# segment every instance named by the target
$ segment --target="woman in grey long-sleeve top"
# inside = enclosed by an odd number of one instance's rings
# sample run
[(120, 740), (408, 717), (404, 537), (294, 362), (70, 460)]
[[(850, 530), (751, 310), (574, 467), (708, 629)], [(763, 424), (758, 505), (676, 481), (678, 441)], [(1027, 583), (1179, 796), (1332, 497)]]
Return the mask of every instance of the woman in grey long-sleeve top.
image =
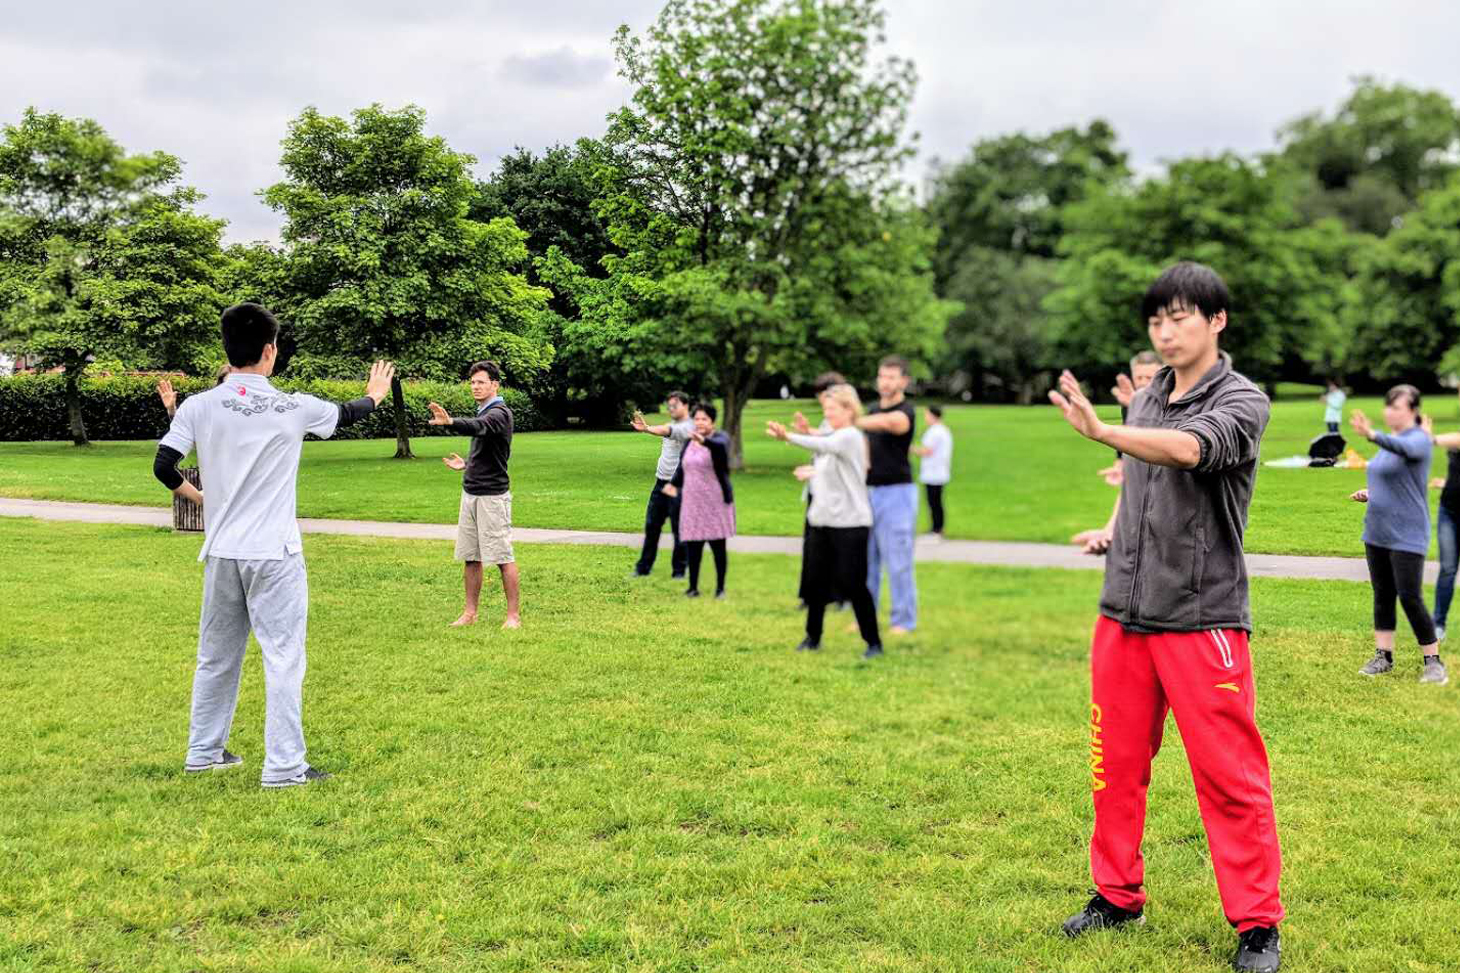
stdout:
[(1397, 622), (1395, 600), (1402, 605), (1424, 656), (1421, 682), (1441, 684), (1448, 682), (1447, 670), (1440, 659), (1435, 628), (1423, 598), (1423, 569), (1431, 535), (1427, 489), (1433, 446), (1429, 433), (1420, 425), (1420, 393), (1411, 385), (1393, 387), (1385, 397), (1384, 420), (1390, 434), (1376, 432), (1365, 414), (1356, 410), (1351, 417), (1355, 432), (1380, 446), (1380, 453), (1367, 465), (1367, 489), (1352, 494), (1352, 499), (1367, 504), (1363, 536), (1373, 591), (1375, 656), (1360, 672), (1370, 677), (1391, 672)]
[(855, 391), (849, 384), (829, 387), (820, 398), (829, 433), (817, 435), (791, 434), (782, 423), (768, 422), (768, 433), (773, 437), (811, 451), (814, 455), (810, 479), (811, 504), (806, 518), (809, 524), (804, 556), (807, 562), (805, 593), (807, 603), (806, 636), (797, 651), (820, 649), (826, 605), (835, 601), (850, 601), (866, 646), (864, 659), (883, 655), (874, 604), (866, 584), (868, 545), (872, 514), (866, 480), (869, 459), (866, 438), (854, 424), (863, 409)]

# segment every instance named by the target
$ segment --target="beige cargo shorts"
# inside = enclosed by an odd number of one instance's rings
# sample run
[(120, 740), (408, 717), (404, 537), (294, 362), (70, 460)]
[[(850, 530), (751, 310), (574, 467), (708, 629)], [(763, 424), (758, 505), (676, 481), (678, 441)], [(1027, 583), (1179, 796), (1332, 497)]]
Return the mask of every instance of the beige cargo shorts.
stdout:
[(463, 492), (459, 512), (455, 557), (459, 561), (472, 561), (498, 565), (514, 562), (511, 525), (511, 493), (488, 496), (477, 496)]

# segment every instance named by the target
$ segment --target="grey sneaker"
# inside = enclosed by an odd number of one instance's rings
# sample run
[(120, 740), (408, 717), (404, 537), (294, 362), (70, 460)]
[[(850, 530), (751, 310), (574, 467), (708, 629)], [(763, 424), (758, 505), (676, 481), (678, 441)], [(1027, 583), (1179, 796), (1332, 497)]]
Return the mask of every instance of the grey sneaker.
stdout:
[(1444, 685), (1448, 683), (1448, 675), (1447, 670), (1443, 662), (1438, 660), (1426, 664), (1419, 679), (1420, 683), (1429, 684)]
[(302, 773), (293, 777), (278, 781), (262, 781), (262, 788), (281, 788), (307, 785), (316, 782), (330, 779), (332, 775), (318, 770), (310, 766)]
[(1376, 651), (1374, 657), (1360, 670), (1360, 674), (1371, 677), (1389, 673), (1393, 668), (1392, 656), (1387, 658), (1383, 653)]
[(1446, 636), (1445, 625), (1436, 625), (1436, 641), (1441, 642), (1445, 640)]
[(242, 761), (240, 757), (225, 749), (215, 761), (204, 765), (186, 765), (184, 769), (186, 773), (200, 773), (208, 771), (228, 769), (242, 765)]

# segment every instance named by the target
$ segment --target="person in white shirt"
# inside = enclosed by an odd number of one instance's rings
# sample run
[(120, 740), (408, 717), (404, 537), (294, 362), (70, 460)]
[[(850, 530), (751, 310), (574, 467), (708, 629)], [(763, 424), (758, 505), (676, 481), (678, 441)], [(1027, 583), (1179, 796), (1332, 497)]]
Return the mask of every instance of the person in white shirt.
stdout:
[(1331, 434), (1339, 434), (1343, 408), (1347, 396), (1337, 379), (1329, 378), (1326, 389), (1319, 397), (1325, 406), (1325, 421), (1327, 432)]
[(935, 405), (925, 406), (925, 421), (927, 428), (920, 441), (920, 446), (915, 451), (921, 457), (919, 478), (925, 489), (932, 522), (932, 533), (941, 539), (945, 528), (945, 518), (943, 502), (943, 489), (950, 482), (953, 447), (953, 436), (942, 419), (942, 407)]
[[(242, 759), (226, 749), (238, 695), (242, 662), (251, 629), (262, 649), (266, 691), (265, 750), (261, 779), (264, 788), (304, 785), (330, 776), (308, 765), (301, 718), (308, 602), (307, 580), (296, 513), (296, 484), (303, 438), (310, 433), (323, 438), (371, 413), (389, 392), (395, 367), (384, 361), (373, 365), (363, 398), (340, 405), (309, 396), (279, 392), (269, 382), (277, 357), (278, 321), (259, 304), (243, 303), (222, 312), (222, 342), (232, 369), (225, 382), (183, 401), (157, 451), (153, 474), (176, 494), (204, 507), (205, 538), (198, 559), (204, 563), (204, 591), (185, 771), (199, 772), (237, 767)], [(176, 464), (196, 447), (204, 491), (184, 481)]]
[(635, 412), (631, 424), (633, 429), (662, 438), (661, 450), (656, 469), (656, 481), (648, 500), (645, 518), (645, 536), (640, 557), (631, 576), (635, 579), (651, 575), (657, 556), (659, 543), (665, 521), (669, 521), (672, 533), (671, 579), (682, 579), (687, 572), (687, 547), (681, 542), (679, 521), (681, 504), (679, 497), (665, 494), (664, 489), (678, 470), (682, 452), (694, 432), (694, 423), (690, 415), (690, 399), (687, 393), (677, 390), (669, 393), (664, 408), (670, 419), (670, 423), (650, 425), (640, 412)]

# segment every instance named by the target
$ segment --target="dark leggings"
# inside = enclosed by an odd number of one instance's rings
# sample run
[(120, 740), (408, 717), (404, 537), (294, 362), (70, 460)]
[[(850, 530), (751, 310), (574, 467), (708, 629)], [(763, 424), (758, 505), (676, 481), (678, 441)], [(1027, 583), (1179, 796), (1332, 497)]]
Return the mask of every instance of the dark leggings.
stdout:
[(689, 590), (698, 591), (700, 571), (704, 548), (707, 542), (711, 549), (717, 576), (716, 594), (721, 593), (725, 590), (725, 581), (728, 564), (727, 551), (727, 543), (725, 538), (707, 541), (685, 541), (688, 558)]
[(933, 533), (942, 535), (944, 528), (943, 484), (925, 484), (927, 499), (931, 517)]
[[(864, 585), (854, 590), (850, 599), (862, 639), (869, 646), (880, 645), (876, 610), (869, 591)], [(822, 600), (813, 600), (808, 603), (806, 623), (806, 637), (811, 643), (819, 645), (824, 631), (824, 616), (828, 602)]]
[(1373, 593), (1375, 631), (1392, 632), (1397, 628), (1396, 598), (1402, 606), (1419, 644), (1426, 647), (1436, 642), (1436, 634), (1432, 618), (1425, 605), (1422, 588), (1425, 557), (1421, 554), (1398, 551), (1366, 544), (1365, 548)]

